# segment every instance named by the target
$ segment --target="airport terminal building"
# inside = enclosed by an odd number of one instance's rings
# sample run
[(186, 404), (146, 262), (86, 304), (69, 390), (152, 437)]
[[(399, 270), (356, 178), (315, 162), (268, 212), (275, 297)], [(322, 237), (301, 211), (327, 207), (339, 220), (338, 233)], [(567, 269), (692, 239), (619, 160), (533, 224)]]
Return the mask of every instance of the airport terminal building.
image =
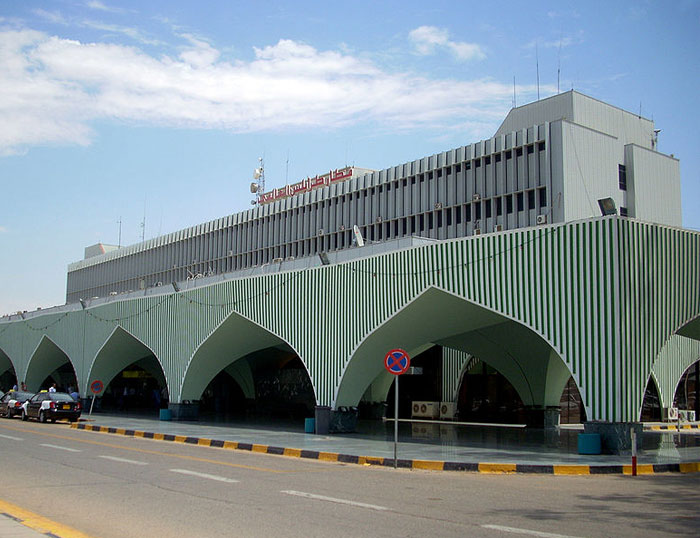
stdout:
[(573, 91), (513, 109), (492, 138), (379, 171), (350, 168), (311, 178), (264, 194), (257, 206), (249, 210), (73, 263), (68, 268), (67, 302), (148, 288), (197, 277), (225, 274), (353, 247), (355, 225), (366, 242), (379, 243), (411, 236), (443, 240), (554, 223), (569, 222), (601, 215), (598, 200), (612, 198), (620, 215), (643, 221), (681, 227), (680, 178), (678, 160), (658, 152), (654, 122)]
[(679, 160), (660, 152), (654, 122), (571, 90), (511, 110), (492, 138), (378, 171), (346, 167), (257, 194), (254, 208), (123, 248), (88, 247), (84, 259), (68, 266), (66, 305), (0, 318), (0, 373), (11, 372), (35, 390), (63, 373), (76, 381), (83, 395), (97, 378), (107, 387), (135, 363), (166, 390), (174, 418), (191, 416), (206, 398), (234, 384), (243, 401), (263, 403), (276, 397), (285, 405), (305, 394), (320, 425), (341, 421), (349, 409), (364, 405), (375, 412), (390, 395), (392, 378), (380, 361), (388, 349), (404, 348), (425, 372), (404, 382), (414, 400), (436, 401), (453, 410), (474, 404), (464, 386), (489, 385), (492, 371), (506, 378), (516, 400), (541, 423), (557, 422), (563, 393), (575, 392), (587, 420), (620, 423), (639, 420), (651, 389), (658, 408), (691, 407), (688, 389), (678, 405), (679, 381), (697, 395), (700, 348), (700, 233), (681, 228)]

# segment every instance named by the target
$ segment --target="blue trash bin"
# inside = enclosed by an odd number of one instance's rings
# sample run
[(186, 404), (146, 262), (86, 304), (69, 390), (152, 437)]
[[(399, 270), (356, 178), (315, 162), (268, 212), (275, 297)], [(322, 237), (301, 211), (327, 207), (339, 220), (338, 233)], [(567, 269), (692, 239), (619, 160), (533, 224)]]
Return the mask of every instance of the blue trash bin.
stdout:
[(170, 421), (171, 419), (171, 410), (169, 409), (160, 409), (160, 413), (159, 417), (161, 421)]
[(314, 433), (315, 431), (315, 419), (313, 418), (305, 418), (305, 433)]
[(597, 455), (601, 454), (601, 436), (597, 433), (578, 433), (578, 453), (584, 455)]

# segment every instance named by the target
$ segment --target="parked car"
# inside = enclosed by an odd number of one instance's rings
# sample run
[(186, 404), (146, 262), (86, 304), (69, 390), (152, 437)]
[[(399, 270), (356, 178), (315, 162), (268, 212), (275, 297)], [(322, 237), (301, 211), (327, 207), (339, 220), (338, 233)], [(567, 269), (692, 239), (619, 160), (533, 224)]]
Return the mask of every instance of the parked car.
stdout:
[(57, 419), (66, 419), (72, 422), (77, 421), (81, 413), (81, 404), (73, 399), (69, 394), (60, 392), (41, 392), (36, 394), (22, 405), (22, 420), (26, 420), (29, 418), (36, 418), (41, 422), (45, 422), (49, 420), (54, 423)]
[(21, 415), (23, 403), (35, 395), (32, 392), (18, 391), (11, 390), (4, 394), (0, 400), (0, 416), (7, 418), (11, 418), (17, 415)]

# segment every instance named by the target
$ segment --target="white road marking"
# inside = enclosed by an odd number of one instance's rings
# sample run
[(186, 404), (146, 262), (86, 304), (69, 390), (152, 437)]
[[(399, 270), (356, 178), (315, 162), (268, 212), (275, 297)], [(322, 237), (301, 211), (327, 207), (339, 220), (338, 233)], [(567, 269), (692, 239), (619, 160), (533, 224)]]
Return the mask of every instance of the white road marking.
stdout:
[(170, 469), (171, 472), (173, 472), (203, 478), (222, 482), (231, 483), (238, 483), (239, 480), (232, 479), (215, 475), (207, 474), (184, 469)]
[(82, 450), (66, 447), (50, 444), (41, 444), (40, 446), (56, 449), (61, 450), (72, 452), (82, 452)]
[(98, 457), (105, 459), (118, 462), (131, 464), (136, 465), (148, 465), (148, 463), (146, 462), (139, 461), (123, 458), (111, 456), (101, 455)]
[(571, 536), (558, 534), (525, 529), (508, 527), (504, 526), (496, 525), (480, 525), (484, 528), (508, 533), (529, 535), (544, 538), (576, 538)]
[(2, 438), (19, 441), (23, 441), (23, 439), (21, 438), (16, 437), (7, 435), (4, 435), (0, 434), (0, 438)]
[(302, 492), (291, 490), (283, 490), (281, 493), (312, 499), (319, 500), (341, 504), (351, 505), (352, 506), (380, 511), (386, 511), (390, 510), (389, 508), (377, 505), (368, 504), (359, 502), (325, 496)]

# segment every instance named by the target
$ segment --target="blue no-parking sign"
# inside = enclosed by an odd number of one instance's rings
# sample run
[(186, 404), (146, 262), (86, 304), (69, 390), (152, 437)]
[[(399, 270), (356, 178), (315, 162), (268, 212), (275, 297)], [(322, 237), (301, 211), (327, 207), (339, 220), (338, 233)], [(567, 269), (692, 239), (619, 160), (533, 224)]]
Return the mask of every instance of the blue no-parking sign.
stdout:
[(397, 348), (390, 351), (385, 355), (384, 365), (387, 370), (394, 375), (400, 375), (406, 372), (410, 366), (410, 358), (406, 351)]

